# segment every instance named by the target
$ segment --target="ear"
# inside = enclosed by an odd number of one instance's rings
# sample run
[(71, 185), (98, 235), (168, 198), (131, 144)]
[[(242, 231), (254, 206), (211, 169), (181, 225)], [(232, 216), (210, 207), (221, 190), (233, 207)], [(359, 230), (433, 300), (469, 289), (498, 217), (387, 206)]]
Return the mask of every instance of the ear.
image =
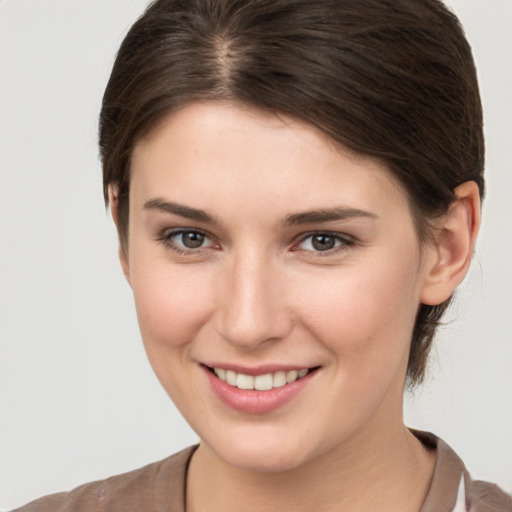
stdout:
[[(118, 189), (110, 184), (108, 188), (108, 193), (109, 205), (112, 217), (115, 224), (118, 232), (119, 240), (121, 240), (120, 234), (119, 215)], [(120, 241), (119, 245), (118, 252), (119, 259), (123, 273), (129, 284), (131, 285), (130, 280), (129, 263), (128, 258), (127, 249)]]
[(469, 268), (480, 225), (481, 217), (480, 193), (477, 185), (473, 180), (462, 184), (455, 189), (455, 199), (445, 215), (435, 223), (435, 239), (432, 245), (427, 248), (428, 255), (426, 259), (427, 271), (420, 299), (422, 303), (429, 305), (439, 305), (450, 297), (459, 283), (463, 280)]

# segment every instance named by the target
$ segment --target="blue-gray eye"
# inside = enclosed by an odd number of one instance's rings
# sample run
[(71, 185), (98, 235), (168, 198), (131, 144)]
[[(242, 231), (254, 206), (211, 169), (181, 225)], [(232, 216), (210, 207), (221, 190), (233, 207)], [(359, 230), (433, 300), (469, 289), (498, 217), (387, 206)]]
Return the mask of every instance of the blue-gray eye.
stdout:
[(300, 249), (318, 252), (323, 252), (331, 250), (341, 246), (341, 245), (345, 244), (349, 245), (349, 242), (342, 239), (341, 237), (327, 233), (320, 233), (307, 236), (309, 237), (304, 238), (300, 245)]
[(191, 231), (180, 230), (180, 231), (172, 233), (169, 237), (170, 240), (179, 247), (187, 249), (196, 249), (212, 245), (211, 240), (203, 233), (196, 231), (189, 230)]
[(191, 249), (200, 247), (203, 245), (205, 237), (202, 233), (192, 232), (186, 232), (182, 234), (182, 242), (184, 246)]
[(335, 247), (336, 241), (334, 237), (327, 235), (316, 235), (312, 237), (312, 245), (316, 250), (321, 251), (329, 250)]

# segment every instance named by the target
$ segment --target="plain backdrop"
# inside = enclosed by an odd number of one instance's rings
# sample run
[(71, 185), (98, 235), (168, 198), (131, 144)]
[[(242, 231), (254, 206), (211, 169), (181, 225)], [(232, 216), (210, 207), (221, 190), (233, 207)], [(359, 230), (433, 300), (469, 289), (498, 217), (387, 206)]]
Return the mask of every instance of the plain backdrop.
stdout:
[[(168, 455), (198, 440), (160, 387), (147, 362), (139, 336), (132, 299), (117, 262), (117, 243), (112, 221), (104, 211), (96, 137), (98, 114), (102, 95), (116, 51), (127, 29), (148, 3), (144, 0), (0, 0), (0, 503), (0, 509), (7, 510), (44, 494), (69, 489), (84, 482), (130, 470)], [(512, 0), (450, 0), (450, 4), (462, 20), (474, 49), (480, 76), (486, 123), (488, 192), (484, 208), (484, 226), (470, 274), (462, 286), (448, 325), (439, 334), (427, 382), (413, 395), (406, 395), (406, 418), (409, 425), (436, 432), (457, 450), (474, 476), (495, 482), (512, 492), (512, 172)]]

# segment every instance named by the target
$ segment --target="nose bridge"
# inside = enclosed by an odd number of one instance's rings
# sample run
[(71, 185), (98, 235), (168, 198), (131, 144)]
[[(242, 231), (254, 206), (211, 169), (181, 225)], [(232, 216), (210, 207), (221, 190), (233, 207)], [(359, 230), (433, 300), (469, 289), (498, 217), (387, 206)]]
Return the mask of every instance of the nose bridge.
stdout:
[(234, 255), (221, 284), (222, 305), (219, 317), (219, 329), (221, 336), (231, 343), (240, 347), (251, 348), (258, 346), (263, 342), (278, 340), (287, 334), (291, 326), (291, 319), (285, 303), (285, 297), (280, 287), (281, 279), (277, 266), (273, 260), (262, 251), (253, 250), (240, 252)]

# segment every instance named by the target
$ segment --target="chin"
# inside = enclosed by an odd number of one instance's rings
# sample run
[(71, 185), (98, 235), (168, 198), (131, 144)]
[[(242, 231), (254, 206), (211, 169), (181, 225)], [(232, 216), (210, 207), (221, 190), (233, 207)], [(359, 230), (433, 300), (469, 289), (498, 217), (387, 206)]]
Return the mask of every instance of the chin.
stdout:
[(225, 454), (221, 453), (216, 454), (229, 464), (241, 470), (256, 473), (276, 473), (289, 471), (298, 467), (304, 462), (303, 454), (299, 449), (289, 451), (281, 449), (279, 450), (263, 449), (257, 446), (248, 446), (234, 449)]
[(259, 431), (253, 435), (249, 432), (221, 439), (211, 439), (203, 441), (216, 455), (226, 463), (241, 470), (259, 473), (274, 473), (287, 471), (297, 468), (314, 455), (309, 451), (315, 451), (308, 448), (306, 443), (297, 437), (279, 435), (274, 432), (262, 432), (261, 425)]

